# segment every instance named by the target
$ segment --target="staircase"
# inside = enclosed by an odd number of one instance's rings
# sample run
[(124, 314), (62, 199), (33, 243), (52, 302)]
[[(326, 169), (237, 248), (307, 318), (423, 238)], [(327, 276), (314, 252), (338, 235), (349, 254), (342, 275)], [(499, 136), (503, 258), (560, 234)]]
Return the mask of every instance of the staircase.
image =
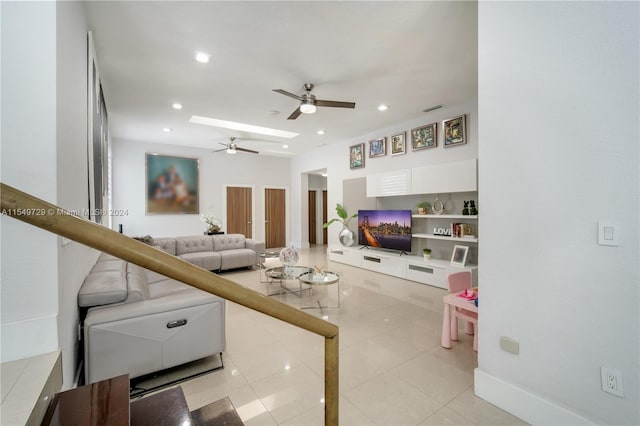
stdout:
[(130, 402), (129, 397), (129, 375), (123, 375), (59, 393), (54, 396), (41, 425), (70, 425), (143, 426), (211, 426), (215, 425), (236, 426), (244, 425), (231, 402), (227, 397), (190, 412), (181, 387), (170, 388)]

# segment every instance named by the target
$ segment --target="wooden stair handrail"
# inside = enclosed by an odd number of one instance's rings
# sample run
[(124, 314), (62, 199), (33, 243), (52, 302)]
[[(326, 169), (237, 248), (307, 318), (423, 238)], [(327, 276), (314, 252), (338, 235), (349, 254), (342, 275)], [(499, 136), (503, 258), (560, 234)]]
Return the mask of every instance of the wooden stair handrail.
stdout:
[(73, 215), (69, 211), (0, 182), (1, 212), (24, 222), (117, 257), (249, 308), (325, 337), (324, 357), (325, 361), (325, 425), (338, 425), (338, 401), (339, 397), (338, 380), (339, 328), (335, 325), (247, 288), (188, 262), (88, 220)]

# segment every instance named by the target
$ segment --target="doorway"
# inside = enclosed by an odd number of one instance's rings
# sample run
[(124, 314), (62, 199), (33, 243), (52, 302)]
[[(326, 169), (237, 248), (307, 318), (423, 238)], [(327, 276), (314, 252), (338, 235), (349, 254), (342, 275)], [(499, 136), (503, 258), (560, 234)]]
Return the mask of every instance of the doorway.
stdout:
[(267, 249), (272, 248), (286, 247), (286, 193), (285, 189), (265, 188), (264, 196), (265, 208), (264, 214), (265, 220), (265, 246)]
[[(322, 193), (322, 223), (324, 224), (328, 222), (328, 215), (327, 206), (328, 194), (327, 190), (323, 190)], [(323, 244), (328, 244), (328, 229), (323, 227)]]
[(309, 240), (309, 244), (317, 244), (316, 231), (317, 224), (316, 215), (316, 211), (317, 207), (316, 198), (317, 195), (315, 190), (308, 190), (308, 203), (309, 215), (308, 224)]
[(252, 214), (252, 187), (234, 187), (228, 186), (226, 192), (226, 210), (227, 232), (229, 234), (237, 233), (245, 235), (246, 238), (252, 238), (253, 219)]

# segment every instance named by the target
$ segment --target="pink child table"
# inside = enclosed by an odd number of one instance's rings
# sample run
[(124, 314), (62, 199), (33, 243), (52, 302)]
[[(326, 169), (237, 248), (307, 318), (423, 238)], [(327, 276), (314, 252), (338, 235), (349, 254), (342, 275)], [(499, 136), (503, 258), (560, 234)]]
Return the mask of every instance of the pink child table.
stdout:
[[(451, 340), (458, 340), (458, 333), (457, 318), (451, 315), (451, 309), (457, 307), (465, 309), (469, 311), (477, 313), (478, 312), (478, 308), (473, 301), (460, 296), (464, 291), (461, 292), (448, 294), (443, 297), (444, 307), (444, 311), (442, 329), (442, 333), (441, 346), (445, 348), (451, 348)], [(473, 349), (477, 352), (477, 322), (475, 322), (475, 331), (474, 336)]]

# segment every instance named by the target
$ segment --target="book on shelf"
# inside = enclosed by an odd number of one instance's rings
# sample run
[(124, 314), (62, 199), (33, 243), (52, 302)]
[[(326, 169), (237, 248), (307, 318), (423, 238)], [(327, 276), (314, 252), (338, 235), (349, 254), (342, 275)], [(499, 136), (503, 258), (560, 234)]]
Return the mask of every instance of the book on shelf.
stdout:
[(459, 238), (463, 237), (468, 238), (475, 238), (475, 230), (474, 226), (469, 224), (463, 223), (459, 223), (451, 222), (450, 228), (451, 236)]

